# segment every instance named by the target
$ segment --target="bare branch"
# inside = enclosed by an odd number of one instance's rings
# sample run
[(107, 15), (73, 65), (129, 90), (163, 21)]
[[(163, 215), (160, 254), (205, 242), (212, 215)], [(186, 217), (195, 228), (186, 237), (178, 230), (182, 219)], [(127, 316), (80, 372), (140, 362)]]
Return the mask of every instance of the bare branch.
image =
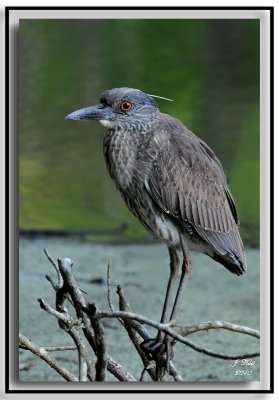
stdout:
[(144, 367), (141, 373), (139, 381), (142, 382), (146, 371), (147, 371), (146, 367)]
[(131, 307), (123, 291), (123, 290), (120, 285), (117, 285), (117, 289), (116, 293), (118, 294), (119, 298), (119, 307), (120, 311), (124, 311), (131, 312)]
[(151, 339), (151, 337), (147, 330), (143, 324), (138, 322), (138, 321), (131, 319), (130, 318), (130, 323), (131, 327), (137, 331), (138, 333), (144, 340)]
[(205, 349), (196, 345), (196, 344), (191, 341), (186, 339), (182, 336), (178, 334), (173, 330), (169, 327), (174, 323), (168, 324), (163, 324), (155, 322), (147, 318), (137, 314), (129, 312), (124, 312), (120, 311), (112, 313), (106, 312), (99, 312), (97, 317), (102, 318), (114, 318), (116, 317), (133, 319), (147, 324), (156, 328), (166, 333), (173, 338), (178, 341), (185, 344), (195, 350), (202, 353), (209, 355), (213, 357), (224, 359), (238, 359), (251, 358), (259, 356), (260, 354), (259, 352), (247, 353), (234, 356), (227, 355), (214, 352), (210, 350)]
[[(54, 267), (57, 273), (58, 279), (57, 289), (58, 288), (62, 288), (63, 285), (63, 281), (59, 268), (50, 255), (47, 250), (48, 249), (44, 249), (44, 252), (46, 256), (50, 262)], [(53, 281), (51, 277), (48, 274), (46, 277), (52, 284), (53, 285)], [(55, 287), (55, 286), (52, 287), (56, 288)]]
[(37, 345), (20, 333), (19, 336), (19, 344), (23, 346), (39, 357), (47, 363), (50, 367), (54, 369), (67, 381), (78, 381), (78, 379), (71, 373), (65, 368), (61, 365), (59, 364), (57, 360), (50, 356), (44, 348)]
[[(96, 340), (90, 319), (85, 311), (87, 310), (86, 303), (79, 288), (78, 287), (72, 274), (72, 266), (73, 264), (71, 260), (67, 258), (58, 260), (58, 265), (68, 292), (72, 300), (76, 311), (77, 317), (83, 321), (83, 328), (84, 334), (95, 354), (97, 354), (97, 347)], [(136, 381), (136, 379), (118, 363), (110, 357), (108, 357), (107, 362), (107, 367), (108, 371), (114, 375), (118, 380), (123, 381)]]
[(186, 336), (193, 333), (200, 331), (212, 329), (225, 329), (236, 332), (252, 336), (257, 338), (260, 339), (260, 332), (257, 330), (248, 327), (235, 324), (229, 322), (216, 320), (217, 321), (208, 321), (195, 325), (184, 326), (180, 327), (180, 329), (178, 333), (182, 336)]
[(108, 357), (108, 371), (112, 373), (119, 381), (132, 382), (137, 380), (126, 370), (118, 363), (113, 359), (110, 357)]
[(77, 347), (75, 346), (53, 346), (51, 347), (43, 347), (45, 351), (49, 352), (64, 351), (73, 350), (77, 350)]
[(71, 328), (68, 333), (72, 338), (77, 346), (79, 358), (79, 381), (83, 381), (83, 382), (87, 381), (87, 373), (88, 373), (87, 369), (88, 361), (89, 363), (86, 353), (86, 349), (81, 336), (77, 329), (73, 328)]
[(111, 300), (111, 293), (110, 289), (111, 285), (110, 276), (111, 264), (111, 260), (109, 260), (107, 271), (107, 286), (108, 290), (107, 293), (108, 303), (111, 310), (113, 312), (115, 311)]
[(183, 379), (181, 375), (180, 374), (180, 373), (175, 367), (172, 361), (169, 361), (169, 374), (172, 375), (175, 381), (183, 381)]
[(71, 336), (75, 343), (78, 351), (79, 361), (79, 381), (87, 381), (87, 366), (89, 361), (86, 353), (86, 349), (81, 336), (77, 328), (82, 326), (80, 321), (75, 321), (68, 313), (64, 312), (62, 313), (57, 311), (52, 308), (42, 299), (38, 299), (40, 305), (43, 309), (63, 322), (64, 323), (59, 326)]
[[(112, 303), (111, 298), (111, 290), (110, 292), (111, 284), (110, 277), (111, 265), (111, 261), (109, 261), (107, 271), (107, 286), (108, 290), (107, 294), (108, 302), (110, 308), (113, 313), (115, 310)], [(124, 325), (123, 321), (119, 318), (118, 317), (118, 321), (124, 326)]]
[(107, 350), (105, 340), (105, 334), (103, 325), (100, 319), (93, 317), (97, 313), (97, 309), (95, 304), (90, 304), (90, 318), (91, 322), (95, 335), (96, 343), (97, 347), (96, 351), (97, 351), (96, 374), (96, 381), (103, 381), (105, 380), (107, 365)]
[[(144, 366), (144, 370), (141, 379), (143, 379), (145, 369), (149, 374), (150, 376), (155, 382), (156, 378), (156, 369), (151, 366), (151, 362), (148, 358), (146, 354), (142, 349), (140, 345), (142, 341), (142, 337), (133, 327), (131, 323), (134, 320), (128, 319), (123, 319), (123, 323), (126, 330), (128, 334), (130, 339), (134, 345), (142, 361)], [(117, 287), (117, 293), (119, 296), (119, 305), (120, 311), (126, 311), (130, 312), (131, 308), (126, 297), (125, 296), (123, 290), (119, 284)]]
[(69, 329), (71, 325), (77, 324), (77, 320), (76, 322), (68, 313), (64, 312), (60, 312), (54, 309), (46, 302), (42, 299), (38, 299), (38, 301), (40, 305), (41, 308), (46, 311), (50, 314), (54, 316), (58, 319), (62, 321), (66, 325), (67, 325)]
[(48, 274), (45, 274), (46, 279), (50, 282), (55, 291), (58, 291), (60, 289), (58, 284), (57, 284), (52, 276)]

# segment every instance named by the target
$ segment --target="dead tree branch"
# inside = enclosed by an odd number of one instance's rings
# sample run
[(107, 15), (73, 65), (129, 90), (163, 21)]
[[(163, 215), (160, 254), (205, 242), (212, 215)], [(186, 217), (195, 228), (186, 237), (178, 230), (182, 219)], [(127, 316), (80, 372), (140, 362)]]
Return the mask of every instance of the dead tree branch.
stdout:
[(57, 360), (50, 356), (44, 348), (37, 345), (20, 333), (19, 336), (19, 344), (23, 346), (29, 350), (34, 354), (42, 359), (50, 365), (50, 367), (54, 369), (67, 381), (78, 381), (78, 378), (62, 366)]
[[(57, 288), (56, 291), (56, 309), (65, 311), (63, 307), (64, 302), (66, 299), (70, 299), (72, 304), (74, 305), (77, 317), (82, 323), (82, 328), (84, 335), (97, 357), (98, 359), (98, 352), (99, 350), (92, 324), (90, 319), (85, 311), (87, 305), (81, 291), (78, 287), (72, 274), (72, 268), (73, 264), (71, 260), (67, 258), (62, 259), (58, 259), (58, 268), (59, 272), (58, 279), (59, 284), (52, 286)], [(122, 366), (109, 356), (107, 356), (107, 370), (115, 376), (119, 381), (137, 381), (127, 370), (125, 370)], [(56, 266), (56, 265), (46, 249), (45, 253), (53, 266)], [(102, 374), (96, 376), (99, 379)], [(64, 328), (60, 323), (60, 327)], [(57, 268), (54, 268), (57, 272)], [(58, 314), (54, 316), (58, 317)]]
[[(119, 312), (114, 309), (111, 298), (111, 281), (110, 277), (111, 263), (109, 263), (107, 271), (107, 295), (110, 312), (98, 310), (96, 304), (88, 304), (85, 300), (83, 290), (78, 287), (72, 271), (73, 263), (69, 258), (58, 259), (56, 264), (48, 252), (44, 250), (46, 256), (55, 269), (57, 276), (57, 282), (49, 275), (45, 275), (56, 293), (55, 309), (42, 299), (38, 299), (41, 308), (57, 319), (60, 327), (71, 336), (75, 346), (41, 347), (35, 344), (23, 335), (19, 334), (19, 344), (21, 348), (29, 350), (34, 354), (41, 358), (53, 368), (67, 381), (102, 381), (106, 380), (106, 371), (110, 372), (118, 381), (136, 381), (135, 377), (109, 356), (109, 350), (107, 345), (104, 327), (102, 322), (103, 318), (115, 318), (123, 325), (143, 364), (143, 370), (138, 380), (142, 381), (146, 371), (154, 382), (158, 378), (155, 362), (148, 356), (141, 346), (142, 341), (153, 339), (145, 326), (153, 327), (165, 333), (173, 339), (173, 344), (177, 341), (182, 343), (196, 351), (217, 358), (230, 360), (251, 358), (259, 356), (259, 352), (232, 355), (222, 354), (199, 346), (185, 337), (199, 331), (207, 331), (211, 329), (224, 329), (252, 336), (259, 339), (261, 334), (254, 329), (224, 321), (207, 321), (194, 325), (182, 326), (176, 325), (175, 321), (163, 324), (152, 320), (136, 313), (132, 312), (129, 302), (121, 287), (117, 285), (117, 292), (119, 299)], [(48, 352), (61, 351), (66, 350), (78, 350), (79, 374), (78, 378), (58, 363), (56, 359), (50, 356)], [(169, 360), (168, 372), (174, 381), (183, 381), (180, 373), (175, 367), (173, 362)], [(75, 318), (70, 315), (64, 305), (66, 300), (70, 301), (75, 311)], [(93, 351), (94, 361), (90, 357), (87, 349), (88, 345)], [(164, 381), (166, 370), (160, 378)]]
[(90, 313), (91, 317), (90, 318), (93, 329), (95, 334), (96, 342), (96, 353), (97, 357), (96, 368), (96, 381), (103, 381), (105, 380), (108, 358), (107, 353), (107, 349), (105, 340), (105, 336), (104, 327), (101, 321), (94, 316), (98, 313), (95, 303), (90, 306)]
[[(142, 349), (140, 345), (143, 340), (142, 335), (137, 332), (131, 323), (131, 319), (123, 319), (123, 323), (128, 335), (140, 357), (142, 361), (144, 366), (144, 370), (148, 372), (152, 379), (152, 380), (156, 380), (156, 371), (154, 363), (149, 360), (146, 354)], [(117, 293), (119, 296), (119, 309), (122, 311), (126, 311), (130, 312), (131, 308), (123, 292), (123, 291), (119, 284), (117, 287)]]
[(138, 314), (133, 313), (129, 312), (124, 312), (120, 311), (118, 312), (99, 312), (96, 317), (101, 318), (116, 318), (116, 317), (132, 319), (146, 324), (154, 327), (166, 333), (174, 339), (180, 342), (185, 344), (193, 349), (197, 351), (208, 355), (214, 357), (222, 359), (230, 359), (232, 360), (237, 359), (252, 358), (257, 357), (261, 354), (258, 352), (248, 353), (232, 356), (224, 354), (217, 353), (207, 349), (198, 346), (191, 341), (186, 339), (182, 336), (170, 328), (174, 323), (170, 323), (164, 324), (158, 323)]
[(244, 326), (239, 325), (224, 321), (220, 321), (216, 320), (217, 321), (208, 321), (195, 325), (182, 326), (179, 331), (178, 333), (182, 336), (186, 336), (193, 333), (206, 330), (207, 331), (211, 329), (224, 329), (252, 336), (256, 338), (260, 339), (260, 332), (257, 330)]
[(77, 350), (77, 347), (75, 346), (54, 346), (50, 347), (44, 347), (44, 351), (45, 350), (48, 352), (65, 351), (72, 350)]

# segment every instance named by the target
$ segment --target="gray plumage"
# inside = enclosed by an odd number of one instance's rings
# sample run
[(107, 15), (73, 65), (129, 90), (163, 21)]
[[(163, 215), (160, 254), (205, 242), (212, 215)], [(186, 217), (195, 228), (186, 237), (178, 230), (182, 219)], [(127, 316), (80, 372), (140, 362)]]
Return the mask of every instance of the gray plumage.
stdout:
[(146, 228), (157, 238), (164, 241), (170, 249), (180, 249), (182, 235), (186, 240), (189, 249), (206, 254), (223, 265), (234, 274), (241, 275), (246, 271), (247, 267), (244, 249), (238, 230), (239, 222), (236, 209), (221, 163), (206, 143), (200, 139), (178, 120), (160, 112), (153, 98), (139, 90), (128, 88), (117, 88), (103, 92), (100, 104), (75, 111), (66, 117), (70, 119), (90, 119), (97, 120), (109, 129), (104, 138), (104, 153), (109, 172), (128, 207)]

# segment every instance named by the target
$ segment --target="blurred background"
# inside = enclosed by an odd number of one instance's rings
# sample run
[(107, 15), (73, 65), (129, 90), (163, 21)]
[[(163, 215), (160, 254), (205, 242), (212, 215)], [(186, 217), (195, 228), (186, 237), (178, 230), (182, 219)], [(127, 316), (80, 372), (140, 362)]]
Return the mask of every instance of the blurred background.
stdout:
[(217, 20), (21, 20), (19, 52), (20, 58), (20, 228), (25, 229), (35, 228), (108, 230), (121, 227), (124, 221), (128, 225), (117, 234), (117, 239), (146, 239), (148, 234), (127, 209), (108, 175), (102, 153), (102, 141), (105, 129), (95, 122), (72, 122), (64, 118), (69, 112), (99, 102), (99, 96), (105, 89), (124, 86), (138, 88), (148, 93), (172, 98), (173, 102), (157, 100), (161, 110), (183, 121), (185, 125), (210, 145), (222, 162), (238, 209), (241, 222), (241, 232), (247, 246), (257, 246), (259, 242), (259, 20)]
[[(43, 275), (55, 272), (42, 253), (46, 247), (54, 258), (69, 257), (74, 261), (76, 279), (80, 287), (87, 292), (86, 300), (96, 302), (98, 308), (108, 310), (106, 276), (108, 260), (112, 262), (111, 282), (113, 303), (117, 306), (116, 285), (121, 284), (133, 310), (157, 321), (160, 317), (169, 273), (168, 251), (165, 245), (152, 241), (149, 235), (127, 209), (107, 172), (102, 147), (105, 128), (95, 122), (66, 120), (65, 116), (74, 110), (97, 103), (102, 92), (109, 88), (125, 86), (137, 88), (149, 93), (174, 99), (173, 103), (157, 99), (161, 111), (180, 119), (190, 129), (209, 144), (222, 162), (238, 209), (248, 262), (248, 273), (240, 277), (231, 274), (219, 264), (201, 254), (193, 253), (193, 269), (178, 318), (180, 324), (193, 324), (209, 320), (225, 320), (259, 329), (259, 56), (260, 23), (257, 19), (166, 20), (43, 20), (22, 20), (19, 27), (20, 121), (19, 142), (20, 230), (32, 237), (20, 237), (19, 260), (19, 326), (23, 334), (41, 346), (71, 345), (72, 341), (59, 329), (57, 321), (39, 308), (37, 298), (42, 297), (50, 304), (54, 304), (54, 292)], [(257, 358), (250, 375), (236, 375), (230, 361), (208, 357), (177, 343), (175, 361), (185, 381), (242, 381), (260, 380), (260, 364)], [(194, 341), (199, 345), (222, 353), (241, 354), (258, 350), (258, 341), (250, 337), (220, 330), (195, 334)], [(136, 377), (140, 377), (142, 366), (118, 321), (105, 321), (109, 353)], [(20, 380), (41, 381), (58, 381), (63, 379), (42, 361), (35, 359), (26, 351), (20, 350), (20, 363), (35, 361), (36, 365), (28, 371), (20, 371)], [(73, 373), (77, 373), (77, 359), (73, 351), (54, 356)], [(90, 231), (83, 241), (76, 238), (47, 237), (43, 233), (58, 232)]]

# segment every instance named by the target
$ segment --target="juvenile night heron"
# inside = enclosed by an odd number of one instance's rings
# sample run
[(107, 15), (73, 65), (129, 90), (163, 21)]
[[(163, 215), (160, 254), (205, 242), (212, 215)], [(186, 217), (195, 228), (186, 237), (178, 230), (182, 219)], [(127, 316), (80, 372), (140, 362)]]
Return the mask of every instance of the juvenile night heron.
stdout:
[[(179, 269), (179, 259), (176, 250), (182, 250), (183, 260), (180, 280), (169, 320), (173, 320), (176, 316), (183, 292), (191, 270), (190, 250), (204, 253), (223, 265), (231, 272), (241, 276), (247, 269), (245, 253), (238, 229), (239, 222), (236, 209), (221, 163), (207, 144), (192, 133), (183, 123), (169, 115), (161, 113), (152, 96), (137, 89), (123, 87), (105, 91), (101, 96), (100, 104), (81, 109), (69, 114), (66, 118), (76, 120), (97, 120), (109, 130), (104, 137), (103, 148), (108, 170), (128, 207), (144, 226), (157, 238), (165, 242), (168, 247), (170, 258), (170, 274), (161, 319), (162, 324), (167, 321), (167, 310)], [(155, 340), (146, 346), (149, 351), (155, 353), (158, 349), (169, 345), (160, 332)]]

